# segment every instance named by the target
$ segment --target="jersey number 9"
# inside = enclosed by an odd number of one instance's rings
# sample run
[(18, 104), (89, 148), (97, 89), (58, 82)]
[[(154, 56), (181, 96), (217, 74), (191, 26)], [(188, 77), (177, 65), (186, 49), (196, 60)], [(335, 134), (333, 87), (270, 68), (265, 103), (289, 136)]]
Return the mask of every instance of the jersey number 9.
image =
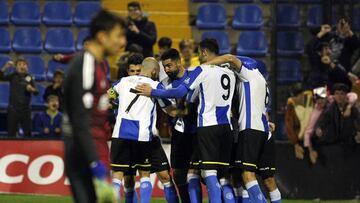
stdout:
[(228, 75), (224, 74), (221, 77), (221, 85), (223, 89), (227, 91), (227, 94), (223, 94), (222, 97), (224, 100), (228, 100), (230, 95), (230, 77)]

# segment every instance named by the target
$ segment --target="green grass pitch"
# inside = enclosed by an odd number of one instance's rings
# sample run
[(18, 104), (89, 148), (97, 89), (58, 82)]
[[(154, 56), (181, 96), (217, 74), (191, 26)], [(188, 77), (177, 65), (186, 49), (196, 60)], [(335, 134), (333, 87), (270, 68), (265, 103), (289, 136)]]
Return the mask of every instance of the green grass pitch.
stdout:
[[(27, 195), (4, 194), (0, 194), (0, 203), (72, 203), (71, 197), (65, 197), (49, 196)], [(286, 203), (360, 203), (360, 200), (335, 200), (331, 201), (313, 200), (284, 200), (281, 202)], [(155, 198), (150, 202), (155, 203), (165, 203), (167, 202), (163, 199), (159, 198)]]

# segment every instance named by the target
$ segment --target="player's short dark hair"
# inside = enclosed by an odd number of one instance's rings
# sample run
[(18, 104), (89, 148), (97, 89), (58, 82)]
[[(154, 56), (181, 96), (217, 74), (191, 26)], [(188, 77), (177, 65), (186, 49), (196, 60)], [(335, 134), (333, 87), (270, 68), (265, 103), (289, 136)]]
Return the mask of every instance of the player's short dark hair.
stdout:
[(322, 52), (322, 50), (326, 47), (330, 47), (330, 44), (327, 42), (322, 42), (320, 43), (315, 47), (317, 52)]
[(158, 47), (163, 48), (171, 48), (172, 44), (172, 42), (171, 38), (167, 37), (161, 37), (158, 42)]
[(337, 91), (342, 91), (348, 93), (350, 89), (349, 86), (343, 83), (335, 83), (333, 86), (332, 90), (332, 94), (336, 93), (334, 92)]
[(112, 30), (115, 26), (119, 25), (120, 27), (125, 28), (126, 24), (125, 20), (122, 18), (114, 14), (107, 10), (103, 9), (102, 8), (92, 19), (90, 25), (90, 36), (91, 38), (95, 38), (96, 34), (101, 31), (108, 31)]
[(200, 42), (199, 47), (202, 49), (206, 49), (211, 52), (217, 55), (219, 54), (219, 46), (216, 40), (217, 39), (210, 38), (206, 38)]
[(131, 7), (135, 7), (139, 9), (140, 10), (141, 10), (141, 6), (139, 2), (137, 1), (131, 1), (133, 2), (129, 2), (127, 6), (128, 8)]
[(304, 92), (305, 89), (303, 85), (301, 84), (303, 83), (297, 83), (293, 85), (290, 88), (290, 96), (292, 96), (293, 97), (298, 95)]
[(172, 48), (170, 49), (165, 51), (161, 56), (161, 60), (163, 61), (169, 59), (177, 61), (181, 59), (180, 56), (179, 52), (176, 49)]
[(139, 53), (133, 53), (132, 55), (131, 53), (128, 59), (128, 65), (137, 65), (142, 64), (142, 62), (144, 59), (143, 55)]

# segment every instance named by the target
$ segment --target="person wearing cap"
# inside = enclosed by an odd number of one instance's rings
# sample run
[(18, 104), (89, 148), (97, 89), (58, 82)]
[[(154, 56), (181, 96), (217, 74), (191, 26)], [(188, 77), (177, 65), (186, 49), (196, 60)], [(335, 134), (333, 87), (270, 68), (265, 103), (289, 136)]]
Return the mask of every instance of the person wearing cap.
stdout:
[(311, 142), (311, 138), (313, 135), (315, 130), (315, 126), (324, 109), (326, 108), (327, 102), (327, 96), (326, 87), (318, 87), (313, 90), (314, 104), (315, 102), (314, 107), (312, 113), (311, 111), (310, 119), (306, 127), (306, 129), (304, 135), (304, 147), (308, 148), (309, 152), (309, 155), (311, 163), (315, 164), (318, 156), (317, 152), (313, 147)]
[(196, 67), (200, 65), (199, 57), (193, 55), (193, 42), (190, 40), (183, 40), (179, 43), (179, 47), (181, 54), (181, 62), (185, 69), (187, 69), (190, 67)]
[(301, 83), (293, 85), (291, 92), (291, 96), (288, 100), (285, 115), (285, 125), (288, 138), (291, 144), (293, 144), (296, 158), (303, 159), (304, 157), (303, 139), (304, 139), (305, 130), (309, 121), (311, 113), (313, 108), (313, 104), (312, 91), (305, 91)]
[(318, 121), (316, 126), (315, 135), (313, 141), (314, 145), (333, 144), (353, 144), (357, 142), (356, 138), (359, 131), (360, 121), (360, 115), (358, 110), (355, 106), (357, 99), (355, 95), (348, 95), (349, 91), (349, 88), (346, 84), (338, 83), (333, 86), (332, 92), (334, 101), (326, 108), (320, 117)]

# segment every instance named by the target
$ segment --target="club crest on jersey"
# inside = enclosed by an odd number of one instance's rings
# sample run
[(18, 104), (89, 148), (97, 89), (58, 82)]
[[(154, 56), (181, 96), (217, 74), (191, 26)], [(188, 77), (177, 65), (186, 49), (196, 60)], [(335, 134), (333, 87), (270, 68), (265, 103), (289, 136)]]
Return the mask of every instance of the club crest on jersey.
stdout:
[(190, 80), (189, 76), (188, 79), (187, 77), (184, 81), (185, 84), (189, 84)]

